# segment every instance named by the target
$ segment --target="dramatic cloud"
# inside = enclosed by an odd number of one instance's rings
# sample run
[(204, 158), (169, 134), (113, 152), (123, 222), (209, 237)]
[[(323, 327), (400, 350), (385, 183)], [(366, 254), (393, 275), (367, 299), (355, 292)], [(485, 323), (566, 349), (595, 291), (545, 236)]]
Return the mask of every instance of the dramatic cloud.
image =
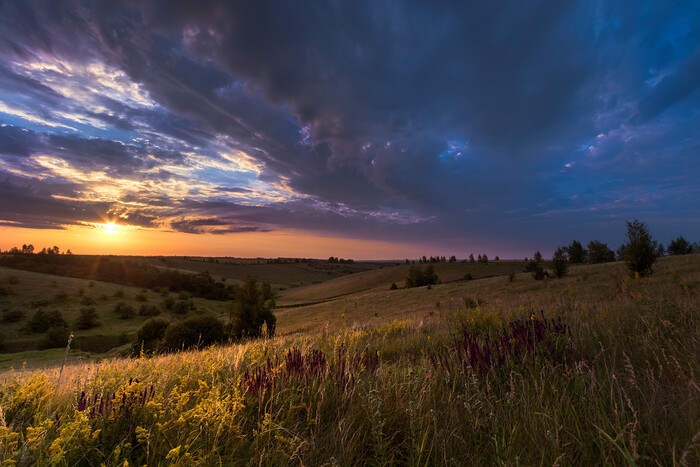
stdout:
[(642, 217), (663, 240), (672, 235), (700, 236), (699, 188), (700, 164), (700, 7), (693, 3), (581, 2), (540, 1), (407, 3), (370, 0), (351, 2), (243, 2), (218, 0), (85, 3), (78, 1), (0, 3), (0, 223), (52, 229), (105, 217), (142, 228), (221, 234), (296, 229), (352, 238), (431, 243), (456, 247), (505, 243), (548, 247), (577, 238), (620, 242), (626, 218)]

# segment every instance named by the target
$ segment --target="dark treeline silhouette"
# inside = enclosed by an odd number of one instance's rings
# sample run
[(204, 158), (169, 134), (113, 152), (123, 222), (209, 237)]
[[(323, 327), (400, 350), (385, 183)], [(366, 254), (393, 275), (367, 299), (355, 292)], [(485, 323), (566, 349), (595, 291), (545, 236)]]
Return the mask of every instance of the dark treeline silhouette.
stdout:
[(157, 287), (164, 288), (174, 292), (186, 291), (195, 296), (215, 300), (228, 300), (234, 297), (234, 288), (217, 281), (207, 272), (195, 274), (160, 268), (146, 263), (119, 257), (91, 256), (60, 254), (35, 254), (30, 252), (22, 253), (7, 252), (0, 255), (0, 265), (35, 272), (115, 283), (131, 286), (153, 289)]

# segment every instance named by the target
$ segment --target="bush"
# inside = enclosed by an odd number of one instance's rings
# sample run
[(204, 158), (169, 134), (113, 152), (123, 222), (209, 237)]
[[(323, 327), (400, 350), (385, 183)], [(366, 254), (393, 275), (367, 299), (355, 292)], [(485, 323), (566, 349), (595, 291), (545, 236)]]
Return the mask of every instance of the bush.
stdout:
[(2, 317), (2, 321), (8, 323), (21, 321), (25, 315), (24, 311), (20, 309), (15, 309), (13, 310), (9, 310), (3, 313)]
[(533, 260), (528, 261), (527, 266), (526, 264), (525, 272), (530, 272), (535, 280), (542, 280), (548, 277), (548, 273), (544, 269), (542, 265), (542, 256), (540, 251), (536, 251)]
[(174, 304), (172, 308), (172, 312), (179, 314), (185, 314), (192, 310), (196, 308), (192, 300), (184, 300), (180, 299), (182, 300), (177, 300)]
[(13, 275), (11, 275), (7, 277), (7, 283), (10, 284), (14, 285), (19, 284), (19, 280), (17, 276)]
[(90, 329), (99, 326), (98, 316), (97, 312), (93, 306), (88, 308), (82, 308), (79, 313), (78, 319), (76, 321), (76, 328), (82, 330)]
[(552, 266), (555, 277), (560, 278), (565, 276), (568, 270), (568, 263), (569, 261), (566, 248), (564, 247), (558, 247), (554, 253), (552, 259)]
[(151, 304), (143, 304), (139, 307), (139, 311), (138, 314), (141, 316), (156, 316), (160, 314), (161, 312), (160, 308), (155, 305)]
[(410, 288), (436, 284), (439, 282), (439, 278), (435, 272), (433, 266), (429, 264), (424, 272), (420, 266), (412, 266), (409, 271), (405, 284), (405, 288)]
[(143, 292), (140, 292), (135, 295), (135, 299), (140, 302), (144, 302), (148, 301), (148, 298), (146, 293), (142, 291)]
[(390, 285), (390, 290), (396, 290), (397, 288), (397, 286), (395, 282), (392, 282), (391, 287)]
[(588, 264), (595, 264), (615, 261), (615, 254), (606, 244), (601, 242), (597, 240), (592, 240), (588, 245)]
[(174, 308), (176, 301), (174, 297), (170, 296), (167, 296), (163, 302), (163, 306), (165, 309), (170, 311)]
[(119, 315), (120, 319), (130, 319), (136, 317), (136, 312), (133, 306), (129, 304), (122, 302), (118, 302), (114, 308), (114, 312)]
[(586, 259), (587, 252), (579, 241), (573, 240), (571, 244), (566, 248), (569, 260), (569, 262), (573, 264), (577, 264), (584, 263)]
[(62, 315), (60, 311), (56, 310), (49, 311), (37, 310), (29, 319), (26, 326), (27, 331), (31, 333), (40, 333), (47, 332), (50, 328), (57, 327), (68, 327), (68, 324)]
[(234, 305), (230, 317), (230, 333), (233, 338), (238, 339), (246, 337), (261, 337), (264, 323), (266, 329), (266, 333), (269, 338), (274, 335), (276, 324), (276, 318), (273, 313), (275, 303), (273, 298), (269, 296), (271, 290), (263, 286), (259, 287), (255, 277), (247, 276), (242, 285), (235, 287), (235, 296)]
[(45, 349), (66, 347), (70, 333), (70, 329), (66, 326), (54, 326), (49, 328), (45, 335), (39, 343), (40, 348)]
[(160, 349), (164, 351), (174, 351), (195, 346), (203, 347), (223, 341), (224, 335), (224, 331), (222, 322), (211, 316), (205, 315), (201, 315), (185, 319), (182, 321), (170, 324), (165, 331)]
[(693, 247), (684, 237), (680, 236), (674, 240), (670, 242), (667, 250), (670, 255), (684, 255), (693, 253)]
[(68, 293), (64, 291), (60, 291), (62, 292), (58, 292), (54, 295), (53, 300), (56, 302), (61, 302), (66, 301), (69, 297)]
[(656, 242), (652, 240), (651, 236), (645, 223), (635, 219), (633, 222), (626, 222), (627, 226), (627, 240), (625, 251), (625, 261), (632, 275), (637, 274), (644, 276), (652, 274), (652, 266), (656, 259), (655, 253), (657, 246)]
[(158, 349), (168, 327), (170, 323), (166, 318), (151, 318), (145, 322), (138, 332), (137, 335), (137, 340), (134, 346), (134, 351), (139, 353), (142, 349), (145, 351), (151, 352)]

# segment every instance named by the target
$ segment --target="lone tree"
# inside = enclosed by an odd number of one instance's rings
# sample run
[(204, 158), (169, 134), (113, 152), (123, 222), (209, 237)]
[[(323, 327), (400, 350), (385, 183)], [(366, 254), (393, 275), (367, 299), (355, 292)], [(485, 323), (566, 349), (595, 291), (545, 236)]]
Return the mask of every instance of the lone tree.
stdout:
[(534, 253), (533, 261), (531, 260), (527, 263), (525, 271), (530, 272), (535, 280), (542, 280), (548, 277), (547, 272), (543, 269), (542, 262), (542, 256), (539, 250)]
[(568, 254), (569, 262), (573, 264), (577, 264), (584, 263), (586, 258), (586, 251), (578, 240), (573, 240), (571, 244), (566, 248)]
[(554, 274), (558, 279), (565, 276), (568, 270), (568, 266), (569, 260), (566, 247), (558, 247), (554, 253), (552, 259), (552, 266)]
[(693, 253), (693, 247), (684, 237), (680, 236), (674, 240), (670, 242), (667, 250), (670, 255), (684, 255), (688, 254)]
[(651, 237), (648, 228), (645, 223), (635, 219), (631, 222), (627, 221), (627, 241), (625, 249), (625, 261), (632, 275), (638, 274), (643, 277), (652, 273), (652, 266), (656, 259), (656, 254), (657, 244)]
[(274, 335), (276, 324), (276, 318), (273, 313), (275, 303), (271, 288), (267, 282), (258, 287), (257, 279), (252, 276), (246, 276), (242, 285), (235, 287), (235, 295), (234, 304), (230, 316), (230, 331), (233, 338), (238, 339), (245, 337), (261, 338), (264, 323), (266, 326), (266, 333), (269, 338)]

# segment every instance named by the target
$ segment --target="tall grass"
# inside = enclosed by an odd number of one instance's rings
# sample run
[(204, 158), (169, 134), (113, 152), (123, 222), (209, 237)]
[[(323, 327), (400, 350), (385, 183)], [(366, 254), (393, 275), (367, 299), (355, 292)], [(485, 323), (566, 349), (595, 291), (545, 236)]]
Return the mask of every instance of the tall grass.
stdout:
[[(551, 281), (542, 291), (555, 299), (541, 315), (539, 296), (532, 296), (535, 306), (504, 310), (473, 302), (443, 311), (430, 323), (398, 321), (372, 328), (276, 338), (150, 358), (125, 359), (66, 367), (50, 418), (46, 417), (59, 370), (6, 373), (0, 385), (0, 458), (20, 464), (82, 465), (160, 465), (302, 464), (307, 465), (437, 465), (448, 464), (569, 465), (631, 464), (698, 465), (700, 461), (700, 328), (698, 267), (678, 272), (669, 267), (650, 278), (633, 279), (612, 275), (606, 280), (579, 282), (579, 293), (569, 294), (569, 287)], [(605, 300), (588, 300), (598, 289)]]

